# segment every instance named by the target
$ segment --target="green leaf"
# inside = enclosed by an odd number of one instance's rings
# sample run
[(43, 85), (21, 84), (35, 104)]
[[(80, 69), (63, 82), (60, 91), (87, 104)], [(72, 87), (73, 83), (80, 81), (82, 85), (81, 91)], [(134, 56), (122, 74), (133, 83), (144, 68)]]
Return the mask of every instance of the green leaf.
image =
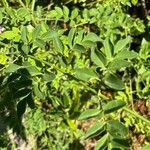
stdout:
[(38, 38), (34, 40), (34, 45), (40, 48), (44, 49), (46, 44), (42, 39), (38, 39)]
[(85, 47), (79, 44), (75, 44), (73, 48), (73, 50), (74, 50), (81, 53), (86, 51)]
[(30, 14), (29, 13), (28, 9), (24, 8), (19, 8), (17, 11), (17, 17), (21, 19), (25, 19), (23, 18), (25, 17)]
[(107, 130), (109, 133), (109, 134), (115, 138), (121, 138), (119, 139), (123, 138), (127, 138), (128, 136), (128, 128), (122, 123), (117, 120), (110, 120), (107, 124)]
[(81, 43), (82, 42), (85, 31), (86, 30), (81, 29), (83, 30), (81, 30), (77, 32), (77, 36), (75, 38), (75, 42), (77, 43)]
[(94, 138), (93, 137), (98, 135), (102, 133), (104, 130), (104, 124), (102, 124), (98, 122), (96, 122), (93, 126), (88, 129), (85, 135), (85, 138), (83, 139), (92, 138), (90, 137)]
[(113, 138), (111, 142), (112, 148), (113, 150), (118, 149), (120, 149), (120, 147), (123, 149), (129, 149), (130, 145), (129, 144), (129, 140), (128, 139), (114, 138)]
[(103, 110), (105, 114), (110, 113), (116, 111), (121, 108), (125, 106), (126, 104), (124, 101), (120, 100), (113, 100), (109, 102), (103, 106)]
[(84, 37), (83, 42), (85, 41), (89, 41), (96, 42), (100, 41), (100, 39), (95, 33), (91, 32), (86, 36)]
[(14, 27), (13, 26), (12, 31), (6, 31), (0, 34), (0, 37), (5, 39), (5, 38), (9, 40), (13, 40), (17, 42), (18, 41), (20, 40), (20, 33), (18, 32), (20, 32), (18, 28)]
[(104, 69), (106, 64), (106, 58), (104, 54), (100, 51), (93, 49), (91, 49), (91, 60), (98, 66)]
[(71, 49), (73, 45), (73, 40), (76, 32), (76, 28), (72, 28), (69, 32), (68, 37), (68, 44)]
[(56, 31), (49, 31), (45, 32), (43, 35), (42, 33), (41, 39), (43, 39), (45, 41), (49, 41), (53, 39), (55, 32)]
[(72, 10), (74, 11), (71, 12), (71, 20), (75, 19), (78, 15), (78, 9), (76, 8)]
[(6, 73), (10, 73), (15, 72), (19, 69), (23, 67), (16, 64), (9, 64), (9, 65), (5, 70)]
[(127, 37), (124, 39), (122, 39), (118, 41), (114, 47), (114, 51), (116, 54), (120, 51), (127, 47), (127, 46), (131, 41), (131, 37)]
[(63, 7), (63, 15), (64, 13), (63, 17), (64, 15), (64, 20), (65, 22), (69, 21), (69, 11), (68, 7), (64, 6)]
[(54, 33), (53, 42), (55, 50), (62, 54), (64, 50), (64, 46), (62, 42), (56, 33), (55, 35)]
[(1, 10), (0, 11), (0, 24), (2, 24), (3, 18), (3, 14)]
[(7, 55), (4, 53), (0, 53), (0, 63), (1, 65), (5, 65), (7, 62)]
[(80, 120), (84, 120), (89, 118), (94, 117), (100, 114), (101, 111), (97, 109), (87, 109), (89, 110), (84, 110), (86, 111), (82, 112), (78, 119)]
[(109, 63), (108, 68), (109, 69), (111, 69), (113, 71), (118, 70), (124, 68), (129, 67), (131, 63), (126, 61), (126, 60), (119, 59), (115, 59)]
[(21, 40), (26, 43), (27, 41), (27, 37), (28, 33), (27, 28), (26, 26), (22, 26), (21, 31)]
[(125, 87), (123, 82), (120, 78), (113, 74), (109, 73), (107, 73), (104, 78), (104, 83), (111, 88), (117, 90), (123, 90)]
[(138, 4), (138, 0), (131, 0), (131, 3), (136, 6)]
[(146, 145), (144, 146), (139, 150), (150, 150), (150, 145)]
[(40, 34), (41, 30), (41, 25), (37, 25), (34, 30), (33, 29), (32, 36), (33, 40), (37, 38)]
[(58, 19), (62, 17), (63, 16), (63, 12), (61, 8), (59, 7), (55, 7), (55, 11), (57, 12), (57, 17), (56, 15), (57, 19)]
[(96, 47), (96, 43), (92, 41), (88, 40), (84, 41), (82, 41), (82, 45), (89, 48), (94, 47)]
[(34, 94), (40, 99), (44, 99), (44, 93), (40, 91), (42, 90), (39, 89), (39, 87), (38, 83), (34, 83), (33, 88), (34, 86)]
[(103, 43), (104, 44), (104, 48), (105, 54), (108, 59), (108, 60), (112, 58), (113, 53), (114, 49), (113, 45), (110, 40), (111, 39), (106, 38)]
[(43, 80), (47, 81), (45, 82), (50, 82), (55, 79), (56, 75), (54, 73), (50, 72), (46, 73), (43, 75)]
[(125, 50), (120, 51), (118, 54), (117, 54), (115, 58), (122, 59), (130, 59), (137, 58), (138, 57), (138, 53), (137, 53), (133, 51)]
[(108, 140), (108, 135), (107, 134), (105, 135), (99, 140), (98, 140), (94, 149), (95, 150), (105, 150), (107, 146)]
[(25, 43), (22, 47), (22, 51), (26, 54), (28, 54), (30, 50), (29, 46), (26, 44)]
[(36, 66), (31, 65), (29, 62), (25, 61), (24, 63), (23, 61), (23, 66), (27, 69), (31, 76), (42, 75), (42, 73), (38, 70)]
[(58, 16), (58, 14), (56, 10), (51, 10), (47, 15), (48, 18), (54, 18)]
[(95, 71), (91, 68), (78, 68), (76, 69), (75, 70), (75, 76), (79, 79), (86, 81), (90, 80), (92, 78), (97, 78), (97, 75)]

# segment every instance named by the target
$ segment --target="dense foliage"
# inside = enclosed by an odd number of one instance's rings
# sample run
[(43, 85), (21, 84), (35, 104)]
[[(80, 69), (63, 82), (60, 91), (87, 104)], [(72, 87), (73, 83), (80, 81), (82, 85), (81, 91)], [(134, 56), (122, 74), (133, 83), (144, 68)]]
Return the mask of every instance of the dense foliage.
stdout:
[[(8, 147), (14, 149), (23, 145), (20, 141), (26, 141), (27, 146), (31, 149), (72, 150), (93, 149), (97, 150), (112, 149), (140, 149), (145, 150), (150, 148), (150, 68), (149, 64), (150, 50), (150, 18), (149, 14), (150, 10), (150, 1), (126, 0), (58, 0), (54, 1), (38, 0), (0, 0), (0, 89), (0, 146), (2, 150)], [(12, 140), (9, 133), (10, 129), (14, 130), (12, 135), (17, 136)]]

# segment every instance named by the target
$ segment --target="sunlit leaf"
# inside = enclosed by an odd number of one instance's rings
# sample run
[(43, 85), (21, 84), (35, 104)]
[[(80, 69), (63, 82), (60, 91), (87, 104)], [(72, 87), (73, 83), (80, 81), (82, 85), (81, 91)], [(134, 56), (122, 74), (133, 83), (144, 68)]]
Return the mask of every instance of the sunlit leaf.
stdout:
[(76, 32), (76, 28), (72, 28), (69, 32), (68, 37), (68, 44), (70, 47), (71, 49), (73, 45), (73, 40)]
[(22, 68), (22, 67), (16, 64), (9, 64), (9, 65), (5, 70), (6, 73), (10, 73), (15, 72), (19, 69)]
[(75, 71), (75, 73), (76, 77), (82, 80), (87, 81), (91, 79), (92, 78), (97, 78), (97, 75), (95, 71), (91, 68), (77, 68)]
[(88, 129), (85, 135), (84, 139), (90, 138), (96, 136), (100, 134), (104, 131), (104, 124), (100, 123), (101, 122), (96, 122), (93, 126)]
[(114, 52), (117, 53), (125, 48), (129, 48), (127, 46), (131, 41), (131, 37), (127, 37), (124, 39), (122, 39), (118, 41), (114, 47)]
[(102, 150), (106, 149), (108, 141), (108, 135), (107, 134), (105, 135), (104, 136), (99, 139), (101, 140), (98, 140), (94, 149), (95, 150)]
[(123, 90), (125, 87), (123, 81), (117, 76), (113, 74), (107, 73), (104, 78), (104, 83), (108, 86), (113, 89), (119, 90)]
[(104, 54), (100, 51), (93, 49), (91, 51), (91, 60), (98, 66), (104, 69), (105, 67), (106, 62), (106, 58)]
[(85, 110), (84, 113), (83, 111), (79, 117), (79, 120), (84, 120), (89, 118), (94, 117), (100, 114), (101, 111), (97, 109), (87, 109), (89, 110)]
[(113, 100), (109, 102), (103, 106), (103, 109), (105, 114), (110, 113), (116, 111), (121, 108), (125, 106), (126, 104), (124, 101), (120, 100)]

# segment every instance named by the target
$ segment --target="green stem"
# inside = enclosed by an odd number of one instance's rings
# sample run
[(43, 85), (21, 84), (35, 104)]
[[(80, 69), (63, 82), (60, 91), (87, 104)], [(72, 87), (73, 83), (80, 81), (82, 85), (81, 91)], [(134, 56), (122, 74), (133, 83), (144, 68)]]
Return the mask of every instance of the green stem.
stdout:
[(124, 110), (137, 118), (138, 118), (146, 123), (148, 123), (146, 124), (150, 126), (150, 121), (144, 117), (140, 115), (136, 112), (126, 107), (124, 107), (123, 110)]
[(31, 8), (32, 12), (34, 12), (35, 2), (35, 0), (32, 0), (32, 4)]
[(5, 8), (6, 9), (9, 7), (8, 2), (6, 0), (2, 0), (3, 5)]
[(133, 92), (132, 87), (132, 80), (130, 78), (130, 91), (129, 96), (130, 94), (129, 98), (130, 96), (131, 106), (132, 104), (132, 109), (134, 109), (133, 100), (133, 95), (132, 90)]
[(20, 5), (23, 7), (25, 7), (24, 2), (23, 4), (22, 0), (19, 0)]

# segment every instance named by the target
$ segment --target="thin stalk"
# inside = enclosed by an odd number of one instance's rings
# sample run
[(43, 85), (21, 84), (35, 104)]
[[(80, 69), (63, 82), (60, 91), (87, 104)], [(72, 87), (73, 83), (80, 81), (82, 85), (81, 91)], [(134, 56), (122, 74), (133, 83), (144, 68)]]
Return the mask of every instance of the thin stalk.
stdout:
[(2, 0), (3, 5), (5, 8), (5, 9), (9, 7), (8, 2), (6, 0)]
[(22, 0), (18, 0), (18, 1), (22, 7), (25, 7), (24, 2), (23, 4)]
[(146, 124), (150, 126), (150, 121), (144, 117), (140, 115), (136, 112), (126, 107), (124, 107), (123, 110), (124, 110), (130, 114), (143, 121), (146, 123), (148, 123)]
[(32, 3), (31, 8), (32, 12), (34, 12), (35, 4), (35, 0), (32, 0)]
[(34, 15), (35, 1), (36, 0), (32, 0), (31, 6), (32, 16), (32, 21), (35, 26), (36, 24), (36, 20), (35, 19), (36, 17)]
[(133, 100), (133, 95), (132, 90), (133, 92), (132, 87), (132, 80), (130, 78), (130, 91), (129, 96), (130, 94), (130, 99), (132, 107), (132, 109), (134, 109)]

